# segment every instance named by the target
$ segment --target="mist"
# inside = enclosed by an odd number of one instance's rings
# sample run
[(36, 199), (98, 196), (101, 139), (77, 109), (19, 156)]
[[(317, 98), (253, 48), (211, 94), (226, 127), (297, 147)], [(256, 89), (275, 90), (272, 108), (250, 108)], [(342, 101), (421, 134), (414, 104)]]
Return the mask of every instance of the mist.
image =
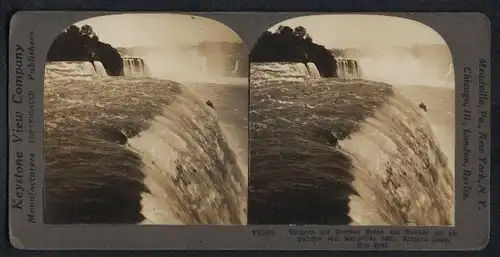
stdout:
[(207, 54), (202, 53), (197, 46), (184, 44), (173, 46), (172, 44), (167, 47), (152, 47), (140, 48), (140, 50), (127, 50), (127, 54), (142, 58), (150, 70), (152, 77), (171, 80), (183, 83), (194, 82), (217, 83), (225, 83), (229, 80), (242, 80), (241, 78), (227, 77), (227, 71), (234, 71), (242, 65), (241, 61), (228, 61), (227, 53), (222, 50), (212, 50)]
[(404, 85), (421, 85), (437, 87), (455, 88), (453, 64), (451, 60), (451, 54), (447, 53), (423, 52), (425, 53), (415, 54), (404, 48), (386, 48), (371, 52), (352, 54), (346, 54), (345, 57), (357, 60), (361, 70), (364, 79), (388, 83), (395, 86)]
[(157, 14), (139, 13), (137, 14), (124, 14), (100, 16), (81, 21), (75, 24), (76, 26), (90, 25), (101, 41), (109, 44), (118, 49), (122, 55), (142, 58), (149, 69), (153, 77), (181, 82), (205, 82), (218, 81), (239, 68), (239, 77), (247, 64), (240, 65), (245, 62), (241, 57), (248, 55), (238, 48), (242, 43), (241, 38), (230, 28), (224, 24), (212, 19), (198, 16), (181, 14)]

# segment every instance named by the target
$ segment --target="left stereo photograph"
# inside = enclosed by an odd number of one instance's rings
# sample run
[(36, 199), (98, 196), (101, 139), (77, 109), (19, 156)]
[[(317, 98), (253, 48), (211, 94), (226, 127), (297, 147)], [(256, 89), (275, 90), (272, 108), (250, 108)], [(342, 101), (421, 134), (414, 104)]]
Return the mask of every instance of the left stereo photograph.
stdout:
[(116, 224), (239, 225), (247, 223), (248, 132), (248, 53), (245, 45), (236, 33), (222, 23), (206, 18), (182, 14), (137, 14), (133, 13), (99, 16), (77, 22), (64, 30), (53, 41), (46, 60), (44, 79), (44, 154), (45, 161), (43, 218), (45, 224)]

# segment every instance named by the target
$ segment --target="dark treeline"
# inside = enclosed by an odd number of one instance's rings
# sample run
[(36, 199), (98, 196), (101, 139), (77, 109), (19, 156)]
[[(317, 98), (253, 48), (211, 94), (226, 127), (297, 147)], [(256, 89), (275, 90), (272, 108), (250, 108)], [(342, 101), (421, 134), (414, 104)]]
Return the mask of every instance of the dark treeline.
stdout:
[(345, 57), (343, 49), (339, 49), (335, 48), (334, 49), (330, 49), (330, 52), (336, 57)]
[(304, 63), (311, 62), (315, 63), (322, 77), (336, 77), (336, 62), (332, 53), (327, 49), (324, 46), (313, 43), (310, 35), (309, 35), (304, 27), (299, 26), (294, 29), (287, 26), (280, 26), (276, 32), (272, 32), (266, 31), (257, 41), (250, 55), (251, 62), (302, 62)]
[(55, 39), (50, 49), (47, 57), (47, 61), (101, 61), (109, 76), (118, 76), (122, 74), (123, 66), (123, 61), (118, 51), (110, 45), (99, 41), (98, 36), (93, 31), (92, 27), (88, 25), (85, 25), (80, 28), (76, 26), (72, 25)]

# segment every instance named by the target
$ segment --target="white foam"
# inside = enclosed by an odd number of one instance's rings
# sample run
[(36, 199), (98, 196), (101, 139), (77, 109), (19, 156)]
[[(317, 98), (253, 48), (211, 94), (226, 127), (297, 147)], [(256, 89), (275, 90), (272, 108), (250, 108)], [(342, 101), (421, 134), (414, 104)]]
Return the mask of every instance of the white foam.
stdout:
[(108, 76), (108, 75), (104, 66), (102, 63), (103, 62), (98, 61), (94, 61), (93, 63), (97, 74), (100, 76)]
[(320, 78), (321, 76), (316, 66), (313, 62), (308, 62), (307, 65), (308, 70), (311, 77), (316, 78)]
[[(454, 195), (453, 170), (452, 166), (439, 162), (443, 158), (444, 150), (438, 143), (431, 126), (422, 114), (411, 102), (400, 95), (391, 98), (382, 108), (377, 111), (374, 117), (366, 119), (359, 131), (339, 143), (341, 149), (353, 159), (355, 175), (355, 180), (353, 184), (360, 196), (350, 196), (350, 216), (353, 220), (353, 224), (364, 225), (410, 224), (423, 225), (445, 225), (445, 221), (454, 223)], [(428, 159), (429, 163), (425, 164), (423, 159)], [(427, 165), (432, 166), (435, 170), (429, 169)], [(416, 135), (411, 138), (407, 134)], [(403, 220), (402, 215), (408, 217)], [(385, 186), (384, 182), (390, 183)], [(392, 175), (388, 170), (392, 170)]]
[(52, 79), (56, 80), (61, 79), (90, 80), (98, 75), (91, 62), (75, 61), (59, 61), (57, 62), (50, 62), (46, 63), (45, 68), (45, 72), (44, 76), (48, 79)]
[(300, 71), (300, 74), (306, 76), (310, 76), (308, 69), (304, 63), (299, 63), (295, 64), (297, 65)]
[[(246, 222), (246, 217), (239, 216), (246, 214), (241, 210), (246, 202), (246, 179), (240, 174), (232, 176), (233, 172), (241, 173), (237, 163), (229, 163), (227, 154), (232, 154), (223, 136), (224, 132), (217, 124), (217, 120), (213, 113), (189, 94), (184, 94), (166, 108), (162, 115), (155, 116), (150, 122), (149, 129), (128, 140), (128, 147), (142, 157), (143, 167), (142, 172), (146, 176), (145, 183), (150, 192), (142, 194), (142, 214), (147, 218), (145, 223), (164, 224), (241, 224)], [(213, 155), (226, 166), (224, 170), (216, 169), (217, 165)], [(214, 152), (207, 152), (207, 145), (212, 145)], [(240, 177), (243, 181), (237, 181), (236, 177)], [(179, 174), (179, 168), (184, 171)], [(237, 213), (231, 212), (236, 209)]]

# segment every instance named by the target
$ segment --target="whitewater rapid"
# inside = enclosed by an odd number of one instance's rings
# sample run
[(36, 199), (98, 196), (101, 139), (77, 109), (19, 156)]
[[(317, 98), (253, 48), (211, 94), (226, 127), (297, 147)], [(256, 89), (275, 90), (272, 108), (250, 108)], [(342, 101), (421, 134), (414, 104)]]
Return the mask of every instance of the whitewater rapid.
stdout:
[(329, 78), (312, 79), (290, 70), (290, 64), (268, 63), (254, 63), (251, 67), (251, 105), (250, 109), (251, 135), (251, 164), (249, 184), (249, 224), (299, 224), (376, 225), (454, 225), (454, 201), (453, 160), (443, 152), (448, 145), (437, 139), (426, 114), (405, 96), (389, 84), (358, 79), (348, 81)]
[[(402, 95), (395, 91), (394, 96), (388, 99), (384, 105), (371, 117), (365, 119), (358, 131), (351, 135), (349, 139), (342, 140), (339, 145), (353, 160), (357, 176), (353, 184), (360, 196), (351, 196), (350, 214), (355, 224), (385, 225), (400, 224), (424, 226), (437, 225), (453, 225), (454, 219), (454, 212), (453, 197), (454, 191), (453, 180), (454, 162), (449, 162), (424, 113)], [(376, 198), (384, 194), (383, 202)]]
[(46, 162), (44, 219), (48, 223), (129, 223), (152, 224), (246, 224), (246, 199), (247, 185), (236, 156), (223, 132), (217, 114), (183, 85), (172, 81), (145, 77), (117, 77), (99, 76), (96, 70), (84, 63), (50, 63), (46, 65), (45, 88), (45, 156)]

